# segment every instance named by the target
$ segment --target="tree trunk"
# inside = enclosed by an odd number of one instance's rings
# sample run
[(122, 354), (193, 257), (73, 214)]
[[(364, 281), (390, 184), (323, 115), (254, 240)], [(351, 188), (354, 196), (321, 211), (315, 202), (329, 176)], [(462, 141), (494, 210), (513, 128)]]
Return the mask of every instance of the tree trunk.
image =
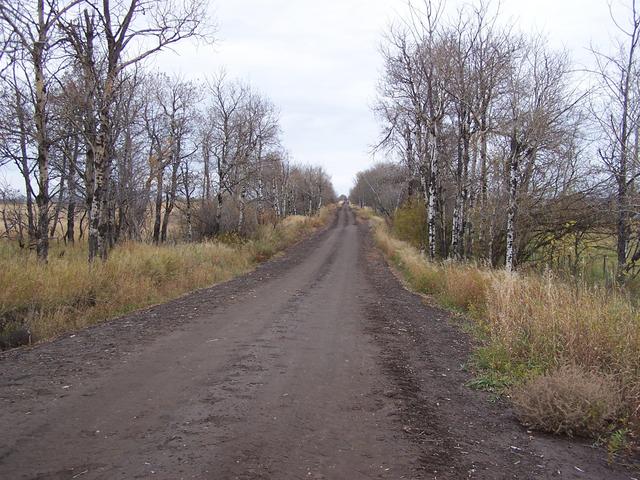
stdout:
[(165, 208), (163, 214), (162, 224), (160, 236), (160, 243), (165, 243), (167, 239), (168, 231), (168, 226), (171, 213), (173, 209), (173, 202), (171, 199), (170, 194), (168, 191), (165, 196), (166, 196)]
[(75, 218), (76, 196), (76, 173), (78, 149), (78, 142), (76, 138), (75, 149), (73, 154), (70, 159), (70, 163), (68, 171), (68, 177), (67, 181), (68, 187), (67, 225), (65, 235), (65, 242), (73, 244), (75, 240)]
[(15, 88), (16, 102), (16, 111), (20, 135), (20, 149), (21, 157), (18, 166), (24, 180), (25, 186), (28, 234), (28, 244), (31, 245), (35, 239), (35, 226), (33, 202), (33, 195), (29, 170), (28, 159), (26, 122), (23, 107), (21, 101), (21, 95), (16, 84)]
[(102, 106), (100, 116), (100, 127), (96, 137), (95, 160), (95, 177), (91, 207), (90, 212), (89, 235), (89, 260), (93, 261), (98, 255), (101, 259), (106, 260), (108, 252), (107, 238), (108, 222), (107, 199), (107, 190), (110, 170), (109, 165), (110, 158), (107, 149), (107, 136), (110, 131), (110, 124), (108, 107)]
[(470, 159), (470, 136), (471, 120), (470, 115), (463, 107), (458, 117), (458, 129), (457, 158), (455, 178), (456, 184), (456, 194), (452, 225), (451, 257), (460, 260), (465, 256), (465, 244), (464, 240), (467, 224), (468, 190), (468, 170)]
[(193, 240), (192, 212), (191, 201), (191, 196), (187, 189), (186, 198), (186, 212), (187, 234), (187, 238), (188, 242), (192, 242)]
[[(471, 179), (475, 179), (476, 165), (477, 158), (474, 151), (473, 159), (471, 153), (471, 125), (468, 123), (468, 134), (464, 139), (463, 143), (464, 151), (463, 188), (463, 228), (461, 253), (464, 258), (471, 258), (473, 253), (474, 231), (474, 225), (472, 216), (470, 215), (474, 208), (474, 189), (471, 188)], [(469, 166), (471, 166), (471, 176), (469, 172)]]
[(620, 147), (618, 171), (616, 178), (618, 187), (617, 198), (618, 217), (617, 220), (617, 262), (618, 266), (617, 279), (619, 283), (624, 283), (628, 269), (633, 265), (627, 265), (627, 251), (629, 244), (630, 236), (629, 219), (628, 176), (628, 155), (630, 132), (629, 124), (632, 68), (634, 64), (634, 54), (636, 43), (633, 42), (636, 37), (637, 30), (634, 30), (632, 40), (632, 45), (629, 51), (629, 56), (625, 73), (625, 80), (622, 90), (623, 100), (621, 116), (621, 129), (619, 139)]
[(215, 234), (219, 234), (221, 230), (222, 218), (223, 200), (224, 200), (222, 191), (220, 189), (217, 194), (217, 204), (216, 217)]
[(516, 263), (515, 239), (516, 235), (517, 200), (518, 178), (518, 168), (519, 156), (517, 150), (517, 146), (512, 145), (512, 151), (509, 157), (509, 196), (507, 218), (506, 245), (506, 253), (505, 266), (507, 271), (514, 271)]
[(167, 238), (169, 219), (175, 205), (175, 201), (177, 188), (178, 172), (180, 159), (179, 154), (179, 146), (178, 151), (174, 156), (171, 174), (171, 181), (169, 190), (166, 194), (166, 199), (161, 232), (161, 237), (160, 239), (162, 243), (166, 242)]
[(164, 169), (162, 164), (162, 160), (160, 157), (159, 161), (158, 170), (156, 177), (157, 188), (156, 192), (155, 205), (155, 215), (153, 233), (153, 243), (157, 245), (160, 241), (161, 221), (161, 217), (163, 198)]
[(276, 218), (280, 219), (281, 215), (281, 202), (279, 196), (279, 191), (276, 178), (274, 177), (272, 180), (272, 191), (273, 207)]
[(95, 170), (92, 201), (90, 210), (89, 233), (89, 260), (93, 261), (98, 256), (105, 261), (108, 254), (107, 236), (108, 232), (108, 216), (107, 191), (110, 175), (110, 166), (109, 137), (111, 133), (111, 125), (110, 110), (113, 99), (115, 78), (110, 73), (105, 84), (105, 90), (103, 94), (103, 103), (100, 108), (99, 121), (99, 128), (96, 136), (94, 156), (94, 170)]
[(491, 259), (491, 252), (489, 248), (490, 243), (487, 239), (488, 233), (488, 217), (487, 212), (488, 204), (488, 169), (487, 146), (487, 124), (486, 115), (483, 111), (480, 122), (479, 140), (480, 144), (479, 152), (480, 158), (480, 222), (481, 222), (478, 241), (480, 250), (486, 259)]
[[(627, 170), (627, 161), (621, 161), (617, 180), (618, 186), (616, 201), (618, 213), (616, 233), (617, 231), (617, 278), (620, 283), (624, 282), (625, 273), (627, 265), (627, 250), (629, 242), (629, 235), (630, 233), (628, 225), (629, 210), (628, 205)], [(621, 155), (621, 160), (624, 158)]]
[(36, 197), (36, 202), (38, 209), (38, 219), (36, 231), (36, 250), (39, 261), (46, 262), (48, 258), (49, 242), (49, 209), (50, 205), (49, 190), (49, 150), (47, 116), (47, 96), (44, 73), (44, 49), (46, 41), (46, 31), (44, 13), (44, 0), (38, 0), (38, 26), (39, 36), (33, 47), (33, 59), (35, 74), (35, 103), (34, 116), (36, 131), (38, 178), (38, 193)]
[(210, 161), (210, 151), (208, 145), (203, 145), (203, 153), (204, 173), (203, 171), (204, 179), (204, 198), (208, 203), (211, 199), (211, 184)]
[(457, 260), (461, 260), (461, 248), (463, 228), (463, 223), (462, 219), (463, 215), (463, 187), (462, 182), (463, 164), (462, 129), (460, 121), (459, 132), (457, 143), (457, 156), (455, 178), (456, 193), (455, 202), (452, 219), (452, 235), (450, 256)]
[(437, 136), (437, 129), (433, 125), (429, 145), (430, 174), (429, 179), (429, 192), (427, 212), (428, 244), (429, 258), (433, 261), (436, 257), (436, 233), (437, 207), (439, 164), (438, 159)]
[(257, 171), (258, 179), (257, 205), (256, 206), (258, 223), (262, 223), (264, 215), (264, 182), (263, 178), (262, 157), (262, 143), (260, 140), (258, 143), (258, 148), (257, 157), (258, 167)]
[(52, 221), (50, 227), (50, 237), (55, 237), (55, 232), (59, 222), (60, 222), (60, 215), (61, 211), (67, 183), (67, 178), (68, 174), (67, 169), (68, 163), (67, 155), (63, 155), (62, 173), (61, 175), (58, 194), (58, 199), (55, 203), (55, 207)]
[(243, 182), (242, 188), (241, 186), (240, 193), (238, 198), (239, 216), (238, 215), (237, 231), (238, 233), (242, 234), (244, 229), (246, 200), (246, 186)]

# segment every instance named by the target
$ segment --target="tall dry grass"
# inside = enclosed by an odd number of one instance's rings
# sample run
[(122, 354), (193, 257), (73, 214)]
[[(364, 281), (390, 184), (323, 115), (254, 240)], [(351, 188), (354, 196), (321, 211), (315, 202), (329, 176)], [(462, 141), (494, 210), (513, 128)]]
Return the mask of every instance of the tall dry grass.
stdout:
[(189, 291), (222, 282), (252, 269), (258, 262), (266, 260), (327, 222), (332, 216), (333, 208), (325, 208), (315, 217), (291, 216), (276, 225), (261, 226), (253, 237), (229, 243), (218, 241), (199, 243), (157, 246), (132, 242), (117, 246), (105, 263), (88, 264), (86, 243), (73, 246), (56, 245), (52, 247), (49, 262), (45, 265), (39, 264), (34, 255), (9, 242), (0, 242), (0, 340), (7, 345), (17, 332), (28, 330), (34, 340), (48, 339), (145, 306), (169, 300)]
[[(386, 223), (369, 212), (366, 216), (372, 223), (376, 243), (416, 291), (430, 295), (442, 305), (464, 313), (473, 320), (473, 331), (482, 342), (475, 354), (475, 363), (480, 376), (475, 385), (500, 388), (516, 386), (522, 411), (532, 411), (532, 405), (525, 402), (546, 398), (545, 408), (540, 409), (540, 424), (529, 420), (528, 424), (550, 431), (570, 431), (570, 427), (554, 424), (556, 418), (578, 418), (566, 405), (591, 405), (593, 412), (592, 426), (598, 431), (605, 424), (612, 428), (629, 426), (640, 435), (640, 310), (625, 292), (594, 286), (575, 287), (551, 275), (512, 274), (502, 270), (492, 270), (475, 265), (448, 262), (431, 263), (414, 247), (393, 237)], [(576, 370), (583, 372), (583, 382), (593, 383), (595, 378), (599, 378), (603, 386), (615, 385), (616, 395), (606, 397), (619, 399), (620, 405), (601, 406), (597, 398), (566, 399), (566, 392), (573, 392), (577, 396), (603, 390), (597, 388), (585, 389), (583, 385), (571, 385), (577, 378)], [(616, 418), (597, 417), (597, 412), (618, 412)], [(553, 389), (563, 384), (563, 395)], [(575, 431), (592, 431), (587, 427), (581, 426)]]

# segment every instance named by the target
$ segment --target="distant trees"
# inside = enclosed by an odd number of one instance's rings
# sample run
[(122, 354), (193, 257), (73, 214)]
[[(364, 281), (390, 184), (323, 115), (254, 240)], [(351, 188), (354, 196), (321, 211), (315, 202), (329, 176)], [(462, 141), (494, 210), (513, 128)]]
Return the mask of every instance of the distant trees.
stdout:
[[(366, 199), (366, 203), (388, 214), (388, 207), (378, 200), (375, 193), (385, 189), (381, 185), (397, 185), (399, 174), (403, 179), (402, 202), (418, 195), (426, 206), (427, 251), (431, 258), (477, 258), (512, 269), (547, 245), (575, 232), (602, 228), (601, 210), (610, 192), (604, 189), (587, 137), (587, 92), (581, 89), (567, 54), (550, 49), (543, 38), (524, 35), (500, 24), (498, 12), (488, 3), (480, 2), (462, 7), (451, 22), (444, 14), (444, 2), (426, 0), (418, 6), (412, 5), (409, 18), (389, 30), (382, 49), (385, 67), (379, 88), (379, 99), (375, 111), (382, 125), (382, 137), (377, 149), (391, 155), (399, 166), (385, 165), (386, 180), (371, 181), (373, 170), (359, 174), (350, 200)], [(616, 115), (601, 110), (598, 116), (603, 124), (615, 117), (610, 136), (628, 129), (626, 143), (632, 146), (633, 128), (637, 131), (637, 114), (627, 113), (636, 123), (623, 129), (623, 96), (618, 91), (616, 99), (599, 102), (616, 109)], [(628, 79), (619, 68), (611, 84), (624, 85), (620, 78)], [(637, 67), (631, 67), (630, 85), (638, 86)], [(622, 148), (613, 146), (606, 151), (615, 151), (616, 165), (620, 165)], [(609, 57), (600, 57), (601, 64), (623, 66)], [(629, 46), (637, 41), (637, 30), (629, 31)], [(637, 163), (637, 142), (634, 154), (626, 153)]]
[(247, 227), (247, 206), (252, 205), (256, 222), (266, 222), (271, 217), (279, 218), (292, 214), (313, 214), (325, 203), (333, 201), (335, 196), (329, 177), (321, 168), (291, 166), (280, 142), (280, 129), (277, 111), (273, 104), (246, 85), (236, 81), (230, 81), (223, 73), (207, 82), (205, 89), (207, 97), (200, 120), (199, 132), (203, 169), (202, 193), (206, 202), (210, 202), (215, 187), (215, 219), (211, 233), (217, 233), (226, 226), (223, 215), (228, 204), (235, 210), (235, 225), (227, 225), (227, 229), (243, 233)]
[(395, 165), (391, 163), (378, 163), (372, 167), (357, 174), (355, 184), (350, 193), (350, 200), (357, 205), (361, 207), (366, 205), (371, 206), (380, 212), (386, 215), (392, 215), (395, 210), (405, 201), (407, 193), (405, 189), (405, 183), (408, 173), (404, 167)]
[(281, 144), (277, 111), (270, 101), (248, 86), (220, 75), (205, 82), (187, 80), (145, 70), (142, 61), (171, 45), (191, 37), (211, 40), (206, 0), (189, 0), (177, 3), (169, 0), (140, 1), (38, 0), (24, 4), (0, 0), (0, 39), (5, 47), (0, 58), (0, 110), (5, 120), (0, 126), (0, 166), (13, 164), (24, 179), (24, 213), (17, 215), (13, 206), (4, 218), (24, 245), (35, 246), (39, 259), (46, 262), (50, 238), (60, 231), (65, 242), (74, 242), (78, 235), (89, 242), (89, 260), (106, 259), (109, 251), (121, 239), (150, 240), (158, 244), (177, 237), (190, 241), (228, 231), (248, 233), (254, 225), (293, 213), (312, 213), (335, 196), (327, 175), (319, 168), (291, 166)]

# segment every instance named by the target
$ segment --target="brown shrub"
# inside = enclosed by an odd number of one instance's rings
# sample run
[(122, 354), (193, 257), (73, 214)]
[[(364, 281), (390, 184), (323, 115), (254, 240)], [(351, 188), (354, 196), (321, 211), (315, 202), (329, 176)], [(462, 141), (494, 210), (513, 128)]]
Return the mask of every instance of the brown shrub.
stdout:
[(621, 398), (617, 384), (609, 377), (577, 366), (567, 365), (559, 368), (547, 374), (534, 378), (513, 390), (512, 399), (520, 419), (526, 426), (550, 433), (594, 437), (606, 432), (611, 424), (615, 422), (622, 407)]

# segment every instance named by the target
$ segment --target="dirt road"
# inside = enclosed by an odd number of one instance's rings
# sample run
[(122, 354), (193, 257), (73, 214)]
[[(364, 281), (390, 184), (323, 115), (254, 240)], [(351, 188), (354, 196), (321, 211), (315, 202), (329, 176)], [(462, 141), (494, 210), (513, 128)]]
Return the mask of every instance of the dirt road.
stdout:
[(529, 433), (517, 424), (508, 407), (464, 386), (470, 375), (463, 368), (469, 352), (469, 339), (450, 322), (445, 312), (425, 306), (419, 298), (404, 290), (372, 246), (366, 225), (358, 225), (352, 212), (345, 206), (329, 229), (294, 247), (283, 258), (266, 263), (252, 274), (34, 348), (11, 351), (0, 356), (0, 479), (83, 479), (372, 479), (554, 478), (629, 479), (635, 476), (630, 469), (608, 468), (602, 452), (583, 444)]

